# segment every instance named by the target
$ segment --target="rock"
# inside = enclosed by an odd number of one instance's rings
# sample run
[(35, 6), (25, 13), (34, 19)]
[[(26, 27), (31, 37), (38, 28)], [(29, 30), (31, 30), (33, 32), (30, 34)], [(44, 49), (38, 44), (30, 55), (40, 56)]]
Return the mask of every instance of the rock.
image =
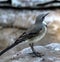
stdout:
[(46, 46), (46, 47), (52, 50), (59, 51), (60, 51), (60, 43), (52, 43), (47, 45)]
[[(37, 0), (39, 1), (35, 0), (12, 0), (12, 6), (20, 7), (21, 6), (36, 6), (38, 4), (42, 4), (53, 0)], [(46, 6), (50, 6), (52, 5), (55, 6), (53, 4), (49, 5)], [(56, 3), (55, 5), (57, 5)]]
[[(8, 62), (12, 61), (10, 62), (15, 61), (28, 62), (32, 61), (33, 62), (35, 61), (38, 62), (42, 61), (42, 57), (44, 56), (40, 57), (34, 57), (28, 53), (32, 53), (31, 49), (30, 48), (29, 46), (28, 48), (26, 48), (22, 50), (14, 55), (10, 56), (12, 57), (6, 58), (6, 62), (8, 59)], [(47, 53), (47, 49), (42, 46), (36, 46), (34, 47), (36, 51), (44, 55), (45, 57)]]
[[(15, 15), (12, 13), (11, 12), (7, 14), (5, 11), (5, 15), (3, 11), (2, 10), (2, 13), (0, 15), (0, 26), (6, 27), (4, 26), (9, 26), (13, 25), (14, 21), (14, 19)], [(0, 9), (0, 11), (1, 11), (1, 10)]]
[(38, 57), (34, 57), (28, 53), (32, 53), (31, 49), (30, 48), (30, 47), (25, 48), (20, 51), (17, 53), (13, 55), (8, 58), (9, 57), (5, 58), (5, 62), (31, 62), (29, 61), (34, 62), (56, 62), (60, 60), (60, 58), (57, 56), (56, 55), (54, 56), (55, 53), (54, 53), (50, 50), (49, 49), (44, 47), (45, 46), (34, 46), (35, 50), (40, 53), (43, 54), (44, 54), (44, 56)]
[(55, 54), (56, 56), (60, 57), (60, 43), (52, 43), (45, 46), (47, 48)]

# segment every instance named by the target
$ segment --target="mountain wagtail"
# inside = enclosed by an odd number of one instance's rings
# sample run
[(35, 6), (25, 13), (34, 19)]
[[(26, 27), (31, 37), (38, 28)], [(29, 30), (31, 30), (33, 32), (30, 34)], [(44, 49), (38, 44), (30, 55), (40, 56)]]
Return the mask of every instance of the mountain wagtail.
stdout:
[(47, 29), (46, 25), (43, 24), (43, 21), (46, 15), (47, 17), (48, 14), (49, 13), (45, 14), (41, 14), (38, 16), (37, 16), (35, 24), (34, 23), (32, 27), (31, 25), (30, 29), (29, 27), (26, 32), (22, 33), (21, 37), (20, 35), (19, 37), (13, 44), (9, 46), (5, 49), (0, 52), (0, 56), (6, 52), (10, 49), (17, 45), (18, 44), (26, 41), (27, 42), (28, 42), (33, 52), (36, 56), (41, 56), (40, 54), (38, 55), (38, 52), (37, 54), (33, 47), (33, 43), (40, 41), (45, 35), (47, 31)]

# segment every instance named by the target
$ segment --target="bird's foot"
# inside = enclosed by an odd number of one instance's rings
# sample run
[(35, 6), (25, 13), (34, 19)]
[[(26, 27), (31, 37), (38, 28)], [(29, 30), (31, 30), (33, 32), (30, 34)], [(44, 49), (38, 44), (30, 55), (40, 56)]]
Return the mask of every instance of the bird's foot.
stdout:
[(34, 46), (34, 43), (30, 43), (32, 44), (29, 44), (32, 50), (32, 53), (28, 53), (33, 57), (40, 57), (44, 56), (44, 54), (37, 52), (36, 51), (33, 46)]
[(37, 52), (31, 52), (33, 53), (28, 53), (33, 57), (40, 57), (44, 56), (44, 54)]

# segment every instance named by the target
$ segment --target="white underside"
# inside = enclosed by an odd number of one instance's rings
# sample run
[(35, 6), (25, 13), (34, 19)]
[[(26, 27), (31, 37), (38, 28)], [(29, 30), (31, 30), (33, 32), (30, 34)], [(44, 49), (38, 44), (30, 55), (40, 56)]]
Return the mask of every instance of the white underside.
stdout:
[(44, 31), (41, 33), (39, 33), (39, 35), (31, 39), (26, 40), (25, 42), (32, 43), (34, 43), (40, 41), (42, 38), (43, 40), (43, 38), (46, 34), (47, 33), (47, 29), (45, 25), (44, 27)]

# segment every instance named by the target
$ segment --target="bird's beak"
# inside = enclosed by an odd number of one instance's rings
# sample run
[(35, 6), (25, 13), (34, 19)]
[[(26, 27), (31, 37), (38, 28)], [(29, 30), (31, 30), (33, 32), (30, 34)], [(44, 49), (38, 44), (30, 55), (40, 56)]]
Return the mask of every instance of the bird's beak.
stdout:
[(48, 13), (43, 16), (43, 17), (47, 16), (49, 13)]
[[(47, 27), (47, 23), (43, 21), (43, 25)], [(49, 13), (48, 13), (43, 16), (43, 17), (47, 16)]]

